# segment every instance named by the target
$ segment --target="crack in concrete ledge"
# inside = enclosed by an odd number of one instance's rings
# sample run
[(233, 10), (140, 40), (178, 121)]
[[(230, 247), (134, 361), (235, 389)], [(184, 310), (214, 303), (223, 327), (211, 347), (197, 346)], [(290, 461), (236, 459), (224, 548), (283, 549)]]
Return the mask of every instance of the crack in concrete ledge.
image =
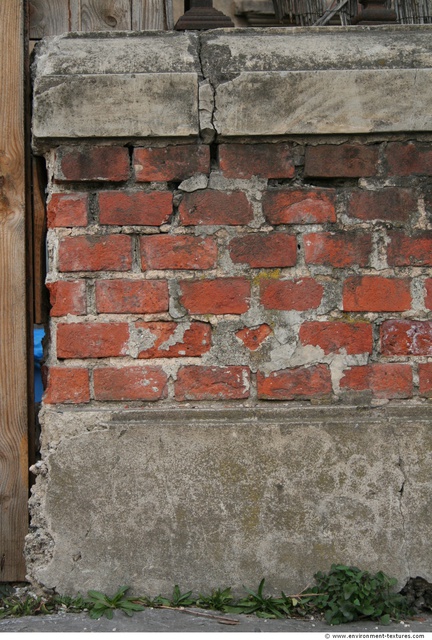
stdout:
[(397, 445), (398, 460), (397, 465), (402, 475), (402, 479), (400, 488), (398, 491), (398, 496), (399, 510), (401, 518), (403, 537), (404, 556), (408, 574), (408, 577), (411, 577), (411, 573), (407, 540), (406, 519), (405, 517), (403, 499), (405, 487), (408, 481), (406, 469), (402, 453), (400, 441), (396, 432), (396, 430), (390, 423), (390, 427), (395, 441)]

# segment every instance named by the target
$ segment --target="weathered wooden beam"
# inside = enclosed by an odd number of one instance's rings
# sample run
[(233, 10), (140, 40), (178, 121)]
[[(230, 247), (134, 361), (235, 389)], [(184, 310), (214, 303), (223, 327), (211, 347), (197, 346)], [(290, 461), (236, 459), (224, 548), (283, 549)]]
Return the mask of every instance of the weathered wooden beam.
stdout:
[(27, 509), (28, 489), (27, 358), (26, 329), (25, 170), (24, 102), (24, 2), (20, 0), (1, 0), (0, 5), (0, 49), (2, 53), (2, 64), (0, 68), (0, 94), (2, 98), (2, 107), (0, 111), (0, 345), (1, 352), (0, 363), (0, 581), (13, 581), (25, 579), (25, 567), (23, 554), (24, 538), (28, 529), (28, 513)]

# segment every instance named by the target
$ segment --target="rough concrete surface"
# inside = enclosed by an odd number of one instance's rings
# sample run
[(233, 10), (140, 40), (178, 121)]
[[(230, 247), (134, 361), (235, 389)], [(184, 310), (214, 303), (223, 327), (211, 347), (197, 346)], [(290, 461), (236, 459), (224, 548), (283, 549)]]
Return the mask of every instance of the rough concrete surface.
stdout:
[[(52, 138), (198, 136), (200, 110), (203, 139), (211, 140), (213, 129), (223, 136), (256, 135), (321, 134), (415, 131), (432, 130), (432, 50), (431, 25), (399, 26), (357, 27), (237, 30), (218, 30), (200, 34), (144, 33), (85, 35), (70, 34), (45, 40), (36, 57), (33, 132), (35, 143)], [(204, 80), (209, 80), (206, 91), (202, 89), (198, 99), (198, 84)]]
[(30, 579), (63, 594), (94, 588), (113, 591), (121, 584), (129, 584), (134, 591), (151, 595), (171, 593), (174, 584), (204, 592), (216, 587), (232, 586), (238, 593), (244, 585), (255, 588), (263, 576), (270, 592), (297, 592), (308, 584), (317, 570), (327, 570), (332, 562), (353, 564), (372, 570), (383, 569), (403, 585), (410, 576), (432, 580), (429, 546), (432, 508), (430, 495), (432, 442), (429, 408), (399, 405), (378, 409), (335, 406), (267, 409), (188, 409), (127, 411), (45, 409), (43, 459), (32, 500), (33, 532), (28, 536), (27, 559)]
[[(86, 613), (80, 614), (58, 614), (50, 616), (28, 617), (0, 621), (0, 633), (30, 632), (203, 632), (237, 633), (242, 632), (271, 632), (322, 633), (339, 633), (360, 632), (379, 633), (396, 632), (408, 634), (409, 632), (432, 633), (432, 615), (422, 615), (413, 620), (409, 619), (384, 626), (372, 621), (365, 621), (336, 626), (331, 626), (320, 620), (289, 619), (285, 620), (264, 620), (255, 616), (235, 615), (223, 616), (216, 612), (205, 612), (196, 609), (185, 612), (148, 609), (129, 618), (119, 612), (115, 612), (113, 620), (109, 621), (105, 617), (98, 620), (91, 620)], [(225, 624), (213, 618), (202, 617), (202, 614), (224, 617), (229, 620), (237, 620), (238, 624)]]

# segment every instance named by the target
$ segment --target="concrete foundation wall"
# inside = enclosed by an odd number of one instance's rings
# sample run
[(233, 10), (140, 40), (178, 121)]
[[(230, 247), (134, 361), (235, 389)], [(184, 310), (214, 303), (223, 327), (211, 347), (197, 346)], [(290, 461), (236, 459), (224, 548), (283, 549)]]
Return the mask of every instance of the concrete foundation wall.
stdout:
[(264, 576), (272, 589), (298, 590), (334, 561), (394, 574), (401, 584), (410, 576), (432, 577), (428, 545), (430, 529), (430, 399), (432, 392), (432, 224), (431, 27), (405, 27), (230, 30), (193, 34), (70, 35), (48, 40), (40, 47), (35, 68), (33, 146), (47, 158), (50, 182), (48, 204), (49, 287), (52, 305), (42, 425), (42, 458), (31, 502), (32, 527), (27, 546), (29, 578), (43, 587), (72, 592), (94, 587), (109, 590), (125, 583), (147, 593), (169, 592), (175, 583), (198, 590), (257, 583)]

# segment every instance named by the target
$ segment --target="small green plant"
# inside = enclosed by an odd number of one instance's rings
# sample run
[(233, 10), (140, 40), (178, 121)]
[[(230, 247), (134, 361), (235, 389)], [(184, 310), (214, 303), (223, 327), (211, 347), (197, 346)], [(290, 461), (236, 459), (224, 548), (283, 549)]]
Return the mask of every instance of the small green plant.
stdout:
[(114, 596), (110, 598), (106, 594), (94, 590), (88, 591), (89, 605), (89, 611), (91, 619), (98, 619), (103, 616), (104, 616), (111, 620), (113, 617), (114, 610), (122, 610), (127, 616), (132, 616), (135, 611), (143, 611), (145, 607), (137, 602), (137, 598), (130, 597), (126, 597), (126, 594), (129, 588), (128, 586), (121, 586)]
[(171, 599), (163, 597), (160, 595), (155, 598), (152, 602), (152, 606), (184, 607), (192, 606), (192, 605), (196, 604), (196, 600), (192, 596), (192, 591), (182, 593), (178, 585), (175, 585), (173, 591), (172, 597)]
[(263, 594), (265, 581), (266, 580), (262, 579), (256, 592), (243, 587), (249, 595), (245, 598), (240, 599), (234, 606), (224, 606), (224, 612), (250, 614), (255, 613), (258, 617), (265, 618), (283, 618), (290, 615), (290, 609), (288, 599), (284, 594), (281, 598), (277, 598), (270, 596), (266, 596)]
[(332, 565), (328, 573), (318, 572), (315, 576), (316, 585), (311, 591), (317, 594), (310, 601), (316, 609), (324, 613), (326, 621), (330, 624), (335, 625), (365, 618), (378, 620), (383, 624), (388, 624), (391, 618), (399, 618), (401, 614), (409, 613), (408, 606), (405, 598), (399, 594), (394, 593), (393, 589), (397, 581), (386, 576), (382, 571), (372, 575), (355, 567), (350, 567), (343, 565)]
[(225, 607), (232, 605), (234, 601), (231, 591), (230, 587), (223, 589), (216, 589), (212, 591), (211, 595), (207, 596), (200, 594), (197, 600), (196, 604), (198, 607), (220, 611), (225, 611)]

